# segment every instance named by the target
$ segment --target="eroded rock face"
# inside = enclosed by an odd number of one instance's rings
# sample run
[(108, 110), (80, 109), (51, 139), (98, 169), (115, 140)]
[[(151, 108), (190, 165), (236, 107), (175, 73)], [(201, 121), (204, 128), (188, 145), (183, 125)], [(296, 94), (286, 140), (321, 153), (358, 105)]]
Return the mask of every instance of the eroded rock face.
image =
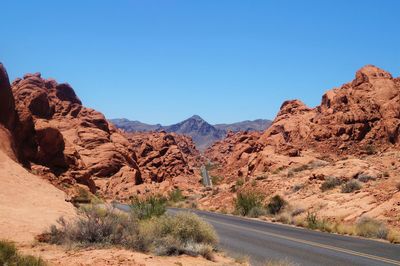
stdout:
[[(225, 140), (217, 143), (206, 152), (208, 158), (220, 164), (226, 175), (251, 175), (272, 170), (278, 165), (277, 161), (281, 161), (280, 155), (291, 157), (300, 156), (303, 150), (312, 151), (317, 156), (339, 156), (369, 154), (390, 149), (398, 149), (400, 144), (400, 85), (399, 78), (393, 78), (391, 74), (374, 66), (368, 65), (357, 71), (354, 80), (340, 87), (329, 91), (324, 94), (320, 105), (315, 108), (310, 108), (298, 100), (287, 101), (283, 103), (279, 112), (272, 125), (260, 137), (253, 140), (257, 144), (257, 148), (247, 147), (248, 151), (253, 151), (248, 156), (239, 143), (239, 139), (246, 136), (236, 135), (231, 135)], [(234, 171), (239, 168), (239, 172)]]
[(292, 145), (301, 148), (312, 148), (322, 152), (354, 154), (364, 150), (365, 146), (372, 145), (376, 151), (398, 146), (400, 141), (399, 135), (400, 123), (400, 84), (398, 80), (393, 78), (390, 73), (371, 65), (368, 65), (357, 71), (355, 79), (339, 88), (331, 90), (323, 95), (321, 105), (313, 109), (307, 107), (297, 100), (284, 103), (271, 128), (267, 130), (261, 138), (262, 142), (280, 146)]
[(69, 84), (59, 84), (55, 81), (50, 79), (43, 79), (39, 73), (25, 75), (23, 79), (18, 79), (13, 82), (12, 89), (20, 122), (17, 128), (16, 137), (19, 149), (32, 168), (41, 174), (48, 176), (51, 181), (61, 183), (72, 183), (77, 182), (89, 186), (92, 191), (96, 190), (95, 180), (104, 179), (110, 182), (114, 179), (119, 179), (124, 175), (124, 182), (128, 182), (132, 185), (140, 184), (142, 181), (135, 154), (128, 141), (119, 131), (109, 124), (102, 114), (94, 110), (84, 107)]
[(127, 133), (129, 140), (132, 144), (137, 156), (137, 161), (142, 173), (143, 179), (146, 182), (160, 182), (180, 176), (185, 176), (189, 177), (194, 175), (194, 167), (200, 167), (200, 153), (196, 148), (194, 142), (188, 137), (174, 133), (158, 132), (153, 132), (151, 133)]

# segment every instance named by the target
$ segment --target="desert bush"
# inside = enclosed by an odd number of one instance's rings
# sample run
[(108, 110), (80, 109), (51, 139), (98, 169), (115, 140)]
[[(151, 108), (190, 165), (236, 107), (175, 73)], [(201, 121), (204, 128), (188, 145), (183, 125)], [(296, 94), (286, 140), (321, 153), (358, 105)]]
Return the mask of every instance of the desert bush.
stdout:
[(267, 209), (270, 214), (278, 214), (287, 204), (287, 203), (281, 196), (277, 195), (273, 196), (267, 206)]
[(288, 212), (284, 212), (275, 216), (275, 220), (284, 224), (292, 224), (293, 222), (292, 216)]
[(322, 183), (320, 188), (322, 192), (333, 189), (339, 185), (341, 184), (341, 180), (339, 178), (335, 177), (326, 177), (325, 181)]
[(236, 181), (235, 185), (237, 188), (243, 186), (245, 182), (244, 179), (240, 178)]
[(393, 230), (389, 230), (389, 232), (387, 238), (388, 241), (394, 244), (400, 244), (400, 232), (395, 231)]
[(213, 185), (217, 185), (221, 184), (222, 180), (223, 182), (223, 177), (221, 176), (211, 176), (212, 183)]
[(386, 225), (382, 222), (376, 220), (369, 217), (362, 217), (357, 221), (355, 230), (357, 235), (365, 237), (374, 238), (386, 239), (388, 235), (389, 231)]
[(366, 183), (372, 180), (376, 180), (376, 178), (375, 177), (364, 174), (360, 174), (359, 176), (358, 174), (357, 180), (359, 180), (361, 182)]
[(308, 212), (307, 215), (306, 219), (307, 227), (314, 230), (318, 228), (318, 219), (316, 214), (314, 213), (312, 213)]
[(47, 234), (47, 242), (60, 245), (65, 244), (75, 244), (82, 246), (103, 245), (101, 246), (116, 245), (125, 246), (131, 248), (136, 248), (136, 244), (139, 227), (137, 218), (135, 216), (122, 213), (116, 212), (109, 208), (105, 208), (91, 206), (80, 209), (80, 215), (78, 219), (72, 222), (68, 222), (61, 218), (58, 221), (58, 227), (53, 225)]
[[(140, 198), (136, 196), (132, 198), (130, 206), (132, 211), (138, 218), (139, 219), (148, 219), (154, 216), (159, 216), (163, 215), (166, 211), (166, 204), (167, 200), (163, 197), (158, 195), (151, 195), (151, 196)], [(178, 194), (174, 196), (178, 197), (180, 195)]]
[(159, 255), (176, 255), (181, 254), (196, 255), (200, 255), (208, 259), (212, 259), (212, 251), (216, 246), (218, 241), (217, 236), (213, 228), (207, 223), (199, 218), (197, 215), (189, 213), (179, 213), (174, 216), (166, 215), (159, 217), (155, 217), (149, 220), (146, 220), (141, 223), (140, 234), (143, 238), (143, 242), (154, 252)]
[(0, 265), (11, 266), (15, 265), (16, 266), (44, 266), (47, 264), (40, 258), (39, 258), (32, 256), (25, 256), (20, 254), (14, 244), (10, 242), (6, 241), (0, 240)]
[(253, 207), (249, 212), (247, 216), (248, 216), (252, 218), (258, 218), (258, 217), (266, 215), (267, 213), (266, 209), (262, 207)]
[(357, 190), (360, 190), (362, 187), (361, 183), (356, 180), (351, 180), (342, 185), (341, 192), (344, 193), (349, 193), (353, 192)]
[(168, 196), (169, 201), (176, 203), (181, 201), (185, 200), (185, 198), (182, 193), (182, 191), (178, 188), (176, 189), (175, 189), (169, 192), (169, 198)]
[(255, 180), (260, 181), (260, 180), (264, 180), (268, 179), (268, 176), (266, 175), (259, 175), (261, 176), (257, 176), (255, 179)]
[(366, 154), (368, 155), (372, 155), (376, 153), (376, 148), (372, 145), (366, 145), (364, 148)]
[(292, 187), (292, 191), (295, 192), (296, 192), (304, 188), (306, 186), (303, 184), (296, 184)]
[(253, 208), (262, 208), (264, 198), (265, 198), (264, 194), (254, 190), (246, 190), (237, 193), (237, 197), (234, 201), (235, 209), (235, 213), (243, 216), (247, 216)]
[(305, 210), (306, 209), (302, 208), (296, 207), (298, 208), (294, 208), (291, 212), (291, 216), (294, 217), (299, 215), (305, 212)]
[(151, 251), (160, 255), (179, 255), (177, 254), (200, 255), (208, 259), (212, 259), (212, 252), (216, 246), (218, 241), (217, 236), (213, 228), (207, 223), (194, 214), (186, 213), (179, 213), (174, 216), (167, 215), (155, 216), (149, 219), (138, 220), (136, 213), (126, 214), (110, 209), (95, 207), (82, 209), (80, 217), (72, 222), (67, 222), (60, 218), (58, 227), (52, 226), (49, 232), (43, 234), (45, 241), (53, 244), (64, 245), (62, 244), (81, 246), (118, 246), (138, 251), (147, 252)]

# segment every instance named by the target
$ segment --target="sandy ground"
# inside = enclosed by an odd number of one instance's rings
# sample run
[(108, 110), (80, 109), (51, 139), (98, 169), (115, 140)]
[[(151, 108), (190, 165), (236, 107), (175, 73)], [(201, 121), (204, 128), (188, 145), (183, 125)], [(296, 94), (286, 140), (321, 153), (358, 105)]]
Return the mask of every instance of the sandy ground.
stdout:
[(27, 170), (0, 151), (0, 238), (25, 243), (32, 242), (35, 236), (43, 232), (61, 216), (68, 218), (75, 216), (75, 210), (73, 206), (65, 201), (65, 193), (35, 175), (30, 174)]
[(236, 265), (236, 263), (231, 259), (225, 257), (221, 254), (216, 254), (214, 261), (209, 261), (203, 258), (199, 257), (182, 256), (176, 257), (162, 257), (140, 253), (122, 249), (81, 249), (77, 250), (64, 248), (59, 246), (55, 246), (44, 244), (38, 244), (36, 245), (30, 245), (20, 246), (20, 250), (25, 254), (39, 256), (45, 260), (51, 265), (75, 266), (92, 265), (100, 266), (117, 265), (140, 265), (163, 266), (169, 265), (196, 266)]

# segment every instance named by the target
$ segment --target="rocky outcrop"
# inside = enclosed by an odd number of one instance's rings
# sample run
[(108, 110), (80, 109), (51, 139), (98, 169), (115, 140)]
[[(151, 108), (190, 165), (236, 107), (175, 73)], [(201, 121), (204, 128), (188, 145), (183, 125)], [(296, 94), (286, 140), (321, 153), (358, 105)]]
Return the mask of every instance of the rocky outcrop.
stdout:
[(15, 105), (13, 96), (7, 73), (3, 65), (0, 62), (0, 150), (15, 160), (17, 160), (16, 152), (15, 148), (13, 134), (16, 126), (18, 122), (18, 118), (15, 109)]
[(302, 149), (311, 148), (323, 152), (342, 154), (351, 154), (365, 152), (365, 149), (384, 150), (388, 148), (398, 146), (400, 141), (399, 135), (400, 129), (400, 83), (387, 72), (372, 65), (368, 65), (357, 71), (355, 79), (339, 88), (331, 90), (323, 95), (321, 105), (312, 109), (307, 107), (299, 101), (289, 101), (284, 103), (272, 126), (264, 134), (261, 139), (262, 142), (274, 145), (279, 149), (284, 149), (288, 144)]
[(393, 78), (389, 73), (374, 66), (368, 65), (358, 71), (353, 81), (325, 93), (319, 106), (311, 109), (299, 100), (291, 100), (283, 103), (277, 116), (270, 127), (258, 138), (252, 138), (253, 146), (242, 148), (239, 140), (246, 136), (236, 135), (230, 135), (227, 139), (217, 143), (205, 152), (207, 157), (221, 165), (221, 170), (225, 176), (230, 175), (252, 175), (276, 169), (278, 165), (282, 166), (280, 156), (296, 157), (301, 155), (303, 151), (312, 151), (316, 157), (332, 156), (336, 158), (349, 155), (372, 154), (381, 151), (393, 149), (398, 149), (400, 142), (400, 84), (399, 79)]
[(94, 181), (102, 179), (109, 181), (115, 179), (119, 179), (124, 175), (124, 181), (133, 185), (142, 183), (142, 181), (135, 154), (126, 138), (115, 128), (109, 124), (103, 115), (95, 110), (84, 107), (72, 88), (69, 84), (58, 84), (55, 80), (43, 79), (39, 73), (25, 75), (22, 79), (15, 80), (12, 85), (12, 90), (16, 104), (19, 120), (15, 134), (22, 157), (33, 171), (44, 176), (57, 185), (79, 183), (87, 185), (93, 193), (98, 188)]
[(174, 133), (158, 132), (154, 132), (152, 133), (133, 133), (127, 134), (130, 142), (131, 142), (137, 155), (137, 161), (142, 173), (143, 180), (148, 183), (155, 182), (161, 182), (180, 176), (185, 176), (189, 177), (194, 175), (194, 168), (201, 165), (201, 160), (199, 151), (196, 148), (192, 140), (188, 137)]

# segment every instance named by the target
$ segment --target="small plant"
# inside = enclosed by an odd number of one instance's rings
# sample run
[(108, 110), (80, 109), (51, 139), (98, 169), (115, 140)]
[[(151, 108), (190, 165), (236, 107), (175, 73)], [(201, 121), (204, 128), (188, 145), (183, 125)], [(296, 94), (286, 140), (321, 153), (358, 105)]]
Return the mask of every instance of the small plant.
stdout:
[(253, 190), (245, 190), (247, 191), (242, 191), (237, 193), (237, 197), (234, 202), (235, 208), (235, 213), (244, 216), (248, 216), (253, 208), (262, 208), (263, 201), (265, 197), (263, 194), (257, 191)]
[(372, 180), (376, 180), (376, 178), (372, 176), (364, 174), (360, 174), (359, 176), (358, 174), (357, 180), (359, 180), (361, 182), (366, 183)]
[(325, 181), (322, 183), (320, 189), (324, 192), (328, 190), (334, 189), (336, 187), (341, 184), (341, 180), (339, 178), (335, 177), (326, 177)]
[(376, 220), (369, 217), (362, 217), (357, 221), (356, 226), (356, 234), (360, 236), (372, 238), (375, 238), (386, 239), (388, 235), (389, 231), (386, 225), (382, 222)]
[(257, 181), (256, 180), (252, 180), (251, 185), (251, 186), (256, 187), (257, 185)]
[(269, 177), (266, 175), (261, 175), (259, 176), (258, 176), (254, 179), (258, 181), (265, 180)]
[(273, 197), (272, 197), (270, 201), (267, 206), (268, 212), (271, 214), (276, 214), (280, 213), (280, 212), (287, 204), (287, 203), (281, 196), (277, 195)]
[(292, 187), (292, 191), (295, 192), (299, 191), (305, 187), (305, 185), (303, 184), (297, 184)]
[(262, 207), (253, 207), (249, 212), (247, 216), (251, 217), (252, 218), (257, 218), (261, 216), (265, 216), (267, 213), (266, 209)]
[(366, 145), (364, 148), (365, 152), (367, 155), (371, 155), (376, 154), (376, 150), (374, 146), (372, 145)]
[(362, 187), (361, 183), (356, 180), (351, 180), (342, 185), (341, 192), (344, 193), (351, 193), (355, 191), (360, 190)]
[(390, 177), (390, 176), (389, 172), (385, 171), (384, 173), (383, 171), (383, 176), (386, 177)]
[(235, 187), (236, 185), (237, 188), (243, 186), (245, 182), (244, 179), (240, 178), (236, 181)]
[(211, 176), (212, 183), (213, 185), (217, 185), (221, 184), (222, 180), (223, 182), (223, 177), (221, 176)]
[(169, 201), (176, 203), (181, 201), (185, 200), (185, 198), (182, 193), (182, 191), (178, 188), (176, 189), (175, 189), (169, 192), (169, 198), (168, 196)]
[(307, 215), (306, 219), (307, 227), (314, 230), (318, 228), (318, 219), (316, 213), (312, 213), (308, 212)]
[(148, 219), (154, 216), (159, 216), (163, 215), (166, 211), (166, 200), (164, 197), (157, 195), (152, 195), (144, 198), (140, 198), (136, 196), (132, 198), (130, 206), (132, 211), (138, 218), (139, 219)]
[(18, 250), (17, 249), (13, 243), (6, 241), (0, 240), (0, 265), (6, 265), (4, 266), (10, 265), (10, 266), (14, 265), (19, 266), (44, 266), (47, 264), (40, 258), (39, 258), (32, 256), (26, 256), (19, 254)]

